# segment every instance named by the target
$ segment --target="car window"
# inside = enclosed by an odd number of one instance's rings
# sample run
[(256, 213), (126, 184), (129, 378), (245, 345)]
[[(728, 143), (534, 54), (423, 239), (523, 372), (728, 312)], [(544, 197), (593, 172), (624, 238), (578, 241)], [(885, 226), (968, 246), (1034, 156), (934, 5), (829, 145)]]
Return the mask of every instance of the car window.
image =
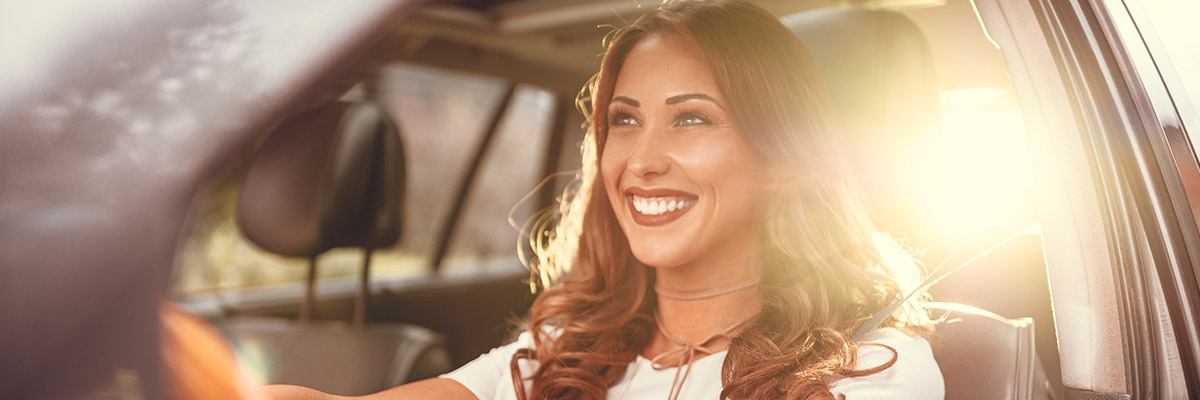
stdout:
[[(406, 186), (402, 237), (398, 246), (374, 251), (372, 265), (372, 279), (418, 275), (430, 270), (430, 261), (458, 191), (495, 107), (501, 106), (507, 82), (483, 76), (397, 62), (381, 68), (372, 96), (386, 107), (400, 127), (406, 160)], [(543, 160), (554, 112), (555, 96), (549, 91), (531, 85), (518, 85), (471, 185), (444, 264), (455, 271), (515, 265), (517, 231), (506, 222), (511, 210), (519, 223), (534, 213), (533, 201), (517, 204), (541, 180), (544, 169)], [(216, 291), (302, 281), (307, 273), (307, 260), (276, 255), (260, 249), (242, 235), (235, 221), (236, 197), (243, 169), (235, 169), (222, 179), (218, 179), (198, 197), (193, 213), (193, 228), (180, 253), (174, 286), (175, 295), (180, 297)], [(323, 278), (349, 277), (358, 273), (362, 260), (362, 250), (336, 248), (318, 257), (318, 277)]]
[(452, 240), (445, 263), (447, 267), (457, 269), (489, 266), (477, 261), (496, 258), (509, 259), (515, 254), (520, 226), (537, 211), (536, 197), (528, 196), (536, 184), (542, 179), (544, 156), (551, 129), (555, 103), (553, 95), (548, 91), (518, 85), (511, 103), (512, 109), (502, 121), (484, 157), (465, 202), (463, 212)]
[(944, 233), (952, 237), (962, 238), (1020, 216), (1022, 207), (1032, 202), (1032, 163), (1026, 138), (1025, 123), (1011, 87), (980, 87), (942, 91), (942, 134), (928, 143), (920, 162), (918, 183), (925, 210)]
[(1195, 17), (1200, 14), (1200, 3), (1168, 0), (1142, 0), (1130, 4), (1133, 17), (1158, 65), (1159, 69), (1172, 92), (1172, 98), (1184, 120), (1185, 125), (1195, 125), (1200, 124), (1196, 119), (1200, 114), (1200, 107), (1195, 101), (1200, 95), (1200, 49), (1196, 45), (1196, 39), (1200, 34), (1200, 25), (1196, 24)]

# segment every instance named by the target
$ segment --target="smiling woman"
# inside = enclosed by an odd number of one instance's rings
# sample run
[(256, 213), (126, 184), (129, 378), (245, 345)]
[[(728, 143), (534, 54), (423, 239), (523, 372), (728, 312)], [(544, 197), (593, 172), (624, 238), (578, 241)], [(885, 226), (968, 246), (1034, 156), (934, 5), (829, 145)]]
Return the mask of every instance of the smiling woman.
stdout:
[[(761, 229), (769, 166), (757, 154), (723, 106), (725, 100), (695, 47), (678, 35), (653, 36), (638, 42), (627, 57), (616, 82), (608, 112), (610, 124), (600, 163), (604, 186), (615, 215), (636, 259), (663, 272), (656, 275), (660, 286), (684, 291), (722, 285), (730, 280), (747, 280), (760, 273), (749, 269), (731, 270), (729, 265), (745, 265), (752, 257), (756, 232)], [(681, 270), (708, 279), (677, 277), (671, 273)], [(709, 272), (697, 273), (699, 268), (709, 268)]]
[[(827, 95), (803, 44), (770, 14), (744, 1), (681, 1), (654, 10), (613, 35), (597, 75), (579, 97), (590, 127), (582, 146), (583, 163), (578, 185), (564, 196), (556, 226), (537, 228), (537, 280), (544, 290), (533, 305), (526, 334), (445, 376), (379, 393), (379, 399), (431, 395), (487, 399), (627, 398), (631, 399), (696, 398), (766, 399), (883, 398), (940, 399), (943, 395), (942, 376), (924, 336), (931, 326), (923, 311), (909, 303), (861, 338), (853, 334), (907, 291), (896, 282), (916, 282), (914, 261), (885, 235), (875, 233), (847, 167), (833, 147)], [(292, 387), (276, 387), (277, 393), (303, 390)]]
[[(653, 11), (612, 37), (599, 74), (585, 92), (591, 130), (584, 144), (583, 186), (565, 206), (554, 240), (543, 248), (542, 277), (565, 276), (540, 296), (533, 307), (527, 355), (539, 363), (512, 373), (532, 377), (530, 398), (645, 396), (649, 397), (807, 398), (839, 394), (870, 396), (863, 388), (908, 398), (940, 398), (941, 378), (924, 340), (893, 329), (882, 329), (866, 339), (884, 346), (858, 346), (850, 334), (872, 315), (899, 296), (899, 288), (881, 256), (900, 252), (893, 241), (875, 236), (844, 162), (833, 150), (827, 95), (802, 43), (767, 13), (745, 2), (677, 2)], [(910, 307), (886, 324), (916, 335), (928, 327), (923, 313)], [(476, 390), (467, 373), (451, 373), (482, 397), (507, 398), (505, 389)], [(911, 265), (911, 257), (887, 257)]]

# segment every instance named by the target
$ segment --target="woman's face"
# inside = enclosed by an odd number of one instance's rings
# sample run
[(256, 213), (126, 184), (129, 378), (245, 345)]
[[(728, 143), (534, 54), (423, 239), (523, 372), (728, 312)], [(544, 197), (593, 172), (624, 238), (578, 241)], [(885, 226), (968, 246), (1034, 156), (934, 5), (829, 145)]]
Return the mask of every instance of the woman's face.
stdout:
[(752, 149), (745, 136), (734, 123), (727, 104), (696, 47), (673, 35), (651, 35), (637, 44), (628, 55), (619, 72), (608, 111), (609, 128), (600, 163), (602, 179), (610, 204), (636, 258), (644, 264), (661, 269), (697, 263), (745, 263), (753, 248), (762, 219), (766, 165)]

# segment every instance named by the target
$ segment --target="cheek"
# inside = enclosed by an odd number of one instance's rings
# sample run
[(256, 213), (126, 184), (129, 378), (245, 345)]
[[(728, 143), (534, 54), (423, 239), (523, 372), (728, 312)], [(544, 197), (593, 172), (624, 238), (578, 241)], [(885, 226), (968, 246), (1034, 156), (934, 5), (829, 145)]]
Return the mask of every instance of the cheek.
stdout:
[[(612, 145), (612, 141), (608, 141), (602, 151), (599, 162), (601, 184), (606, 191), (611, 201), (619, 183), (621, 175), (624, 169), (625, 160), (624, 160), (620, 150), (616, 149)], [(615, 208), (617, 202), (613, 201)]]
[(736, 141), (720, 148), (726, 149), (722, 153), (713, 155), (705, 165), (706, 180), (713, 182), (713, 189), (718, 192), (718, 197), (723, 198), (725, 206), (738, 210), (737, 214), (757, 215), (759, 206), (766, 194), (769, 183), (766, 163), (762, 160), (750, 149), (749, 145), (741, 141)]
[(701, 182), (711, 182), (714, 186), (739, 185), (747, 185), (746, 180), (758, 175), (761, 163), (750, 148), (748, 144), (739, 138), (735, 139), (721, 137), (716, 140), (697, 141), (693, 143), (682, 143), (677, 147), (682, 150), (675, 153), (675, 158), (694, 180)]

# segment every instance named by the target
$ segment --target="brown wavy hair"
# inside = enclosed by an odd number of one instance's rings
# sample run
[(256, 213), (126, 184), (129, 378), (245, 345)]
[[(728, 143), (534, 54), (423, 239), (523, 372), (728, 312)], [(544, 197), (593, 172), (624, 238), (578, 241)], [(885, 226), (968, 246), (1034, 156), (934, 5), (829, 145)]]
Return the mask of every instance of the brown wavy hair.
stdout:
[[(608, 128), (608, 105), (622, 62), (638, 42), (651, 35), (676, 35), (700, 50), (724, 97), (728, 99), (732, 116), (758, 155), (783, 174), (785, 183), (772, 192), (759, 242), (763, 256), (763, 281), (758, 290), (764, 306), (748, 327), (732, 339), (722, 368), (723, 399), (810, 399), (831, 397), (826, 381), (833, 376), (863, 376), (889, 368), (896, 360), (866, 369), (855, 369), (858, 346), (850, 337), (866, 320), (901, 296), (898, 281), (916, 282), (916, 262), (889, 237), (876, 233), (848, 167), (835, 149), (828, 97), (816, 67), (799, 39), (769, 13), (746, 1), (672, 1), (607, 36), (600, 70), (581, 91), (578, 102), (589, 127), (581, 147), (583, 165), (573, 186), (569, 187), (554, 218), (544, 218), (531, 235), (536, 257), (531, 263), (534, 285), (544, 289), (532, 306), (528, 328), (535, 346), (518, 352), (512, 361), (515, 388), (521, 398), (542, 399), (578, 398), (602, 399), (655, 333), (653, 271), (635, 260), (604, 192), (598, 168)], [(883, 324), (903, 329), (910, 334), (927, 334), (930, 325), (926, 314), (910, 303)], [(527, 357), (538, 362), (532, 376), (521, 377), (517, 362)], [(533, 379), (528, 397), (522, 379)]]

